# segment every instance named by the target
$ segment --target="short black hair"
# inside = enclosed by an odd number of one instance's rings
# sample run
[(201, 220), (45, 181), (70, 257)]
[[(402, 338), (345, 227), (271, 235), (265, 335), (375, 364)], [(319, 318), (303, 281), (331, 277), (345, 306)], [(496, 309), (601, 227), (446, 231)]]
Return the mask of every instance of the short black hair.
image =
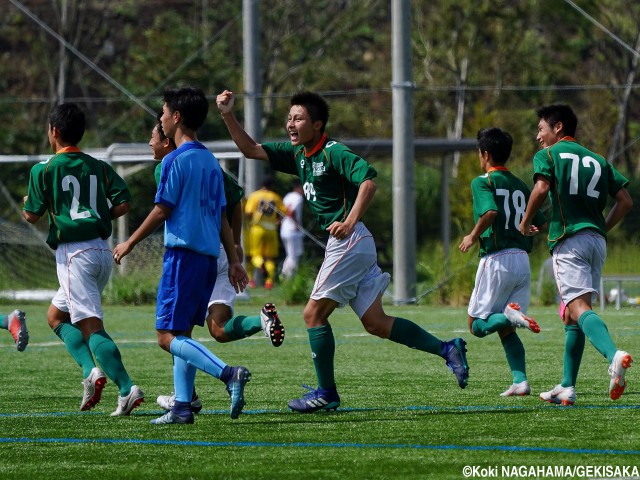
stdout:
[(488, 152), (490, 153), (495, 164), (501, 165), (505, 165), (511, 154), (513, 142), (511, 135), (507, 132), (495, 127), (480, 129), (477, 134), (477, 146), (481, 153)]
[(322, 96), (316, 93), (308, 91), (300, 91), (292, 96), (290, 102), (290, 106), (299, 105), (305, 107), (309, 114), (313, 122), (320, 120), (322, 124), (321, 132), (324, 133), (329, 117), (329, 106)]
[(558, 122), (562, 122), (563, 126), (562, 132), (569, 136), (574, 137), (577, 129), (578, 120), (573, 110), (568, 104), (557, 103), (544, 106), (538, 109), (536, 113), (539, 119), (543, 119), (548, 123), (550, 127), (554, 127)]
[(86, 126), (86, 118), (84, 113), (77, 104), (71, 103), (64, 103), (56, 106), (50, 113), (48, 118), (49, 126), (59, 129), (61, 139), (66, 143), (73, 145), (77, 145), (81, 140), (84, 134)]
[(180, 88), (168, 88), (164, 90), (163, 96), (163, 100), (168, 106), (171, 112), (179, 111), (185, 126), (195, 131), (199, 129), (205, 121), (209, 107), (209, 103), (204, 93), (200, 88), (188, 86)]

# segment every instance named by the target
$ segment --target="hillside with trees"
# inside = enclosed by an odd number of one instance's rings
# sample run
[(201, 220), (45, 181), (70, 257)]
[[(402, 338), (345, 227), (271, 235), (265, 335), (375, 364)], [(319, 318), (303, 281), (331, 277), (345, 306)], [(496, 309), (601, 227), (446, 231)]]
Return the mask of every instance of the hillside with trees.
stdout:
[[(515, 2), (510, 0), (415, 0), (411, 2), (413, 51), (415, 135), (421, 137), (475, 137), (478, 128), (495, 125), (511, 131), (515, 144), (510, 167), (530, 181), (530, 159), (537, 148), (535, 107), (556, 101), (570, 102), (580, 117), (578, 139), (603, 154), (633, 180), (631, 192), (640, 205), (636, 179), (640, 170), (640, 121), (638, 67), (640, 40), (640, 3), (634, 0), (523, 0)], [(81, 146), (105, 148), (115, 142), (146, 142), (155, 119), (150, 111), (160, 108), (160, 93), (165, 86), (196, 84), (213, 97), (225, 87), (239, 93), (241, 116), (243, 83), (242, 2), (237, 0), (9, 0), (0, 14), (0, 110), (2, 154), (47, 154), (46, 117), (51, 107), (61, 101), (77, 101), (89, 115), (90, 127)], [(263, 91), (264, 137), (283, 137), (288, 97), (299, 89), (317, 90), (327, 97), (331, 105), (330, 134), (335, 137), (392, 137), (391, 68), (391, 1), (385, 0), (264, 0), (259, 2), (261, 29), (261, 70)], [(417, 158), (418, 238), (437, 238), (439, 227), (439, 158)], [(452, 222), (456, 236), (471, 225), (469, 182), (479, 171), (475, 153), (452, 158)], [(381, 173), (381, 192), (368, 215), (375, 216), (375, 233), (385, 244), (391, 241), (389, 158), (371, 158)], [(0, 175), (18, 201), (25, 192), (29, 169), (11, 164), (2, 164)], [(229, 139), (221, 119), (212, 111), (199, 137), (205, 140)], [(635, 231), (639, 216), (633, 214), (625, 223), (626, 231)], [(142, 217), (148, 205), (140, 201), (132, 217)], [(47, 28), (61, 35), (73, 49), (63, 47)], [(146, 179), (131, 180), (136, 189), (148, 188)]]

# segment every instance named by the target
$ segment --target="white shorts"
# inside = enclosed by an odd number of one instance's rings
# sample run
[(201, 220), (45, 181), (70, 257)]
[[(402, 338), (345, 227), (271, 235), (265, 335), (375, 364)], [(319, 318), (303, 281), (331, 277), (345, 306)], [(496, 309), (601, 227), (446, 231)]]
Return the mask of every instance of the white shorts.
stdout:
[(371, 234), (362, 222), (358, 222), (351, 236), (342, 240), (338, 240), (334, 237), (330, 237), (325, 252), (325, 258), (316, 279), (311, 299), (318, 300), (324, 298), (329, 298), (337, 302), (339, 307), (343, 307), (348, 303), (359, 318), (363, 316), (378, 296), (386, 290), (390, 281), (390, 274), (382, 272), (377, 263), (377, 255), (374, 240)]
[(491, 314), (502, 312), (509, 303), (518, 303), (523, 313), (527, 311), (530, 301), (530, 284), (531, 274), (528, 254), (524, 250), (516, 249), (505, 249), (485, 256), (480, 259), (476, 275), (474, 288), (468, 305), (468, 315), (473, 318), (487, 319)]
[(562, 299), (566, 305), (576, 298), (587, 293), (592, 293), (592, 302), (598, 294), (599, 284), (604, 263), (606, 259), (606, 240), (602, 235), (592, 230), (586, 230), (577, 233), (556, 244), (552, 252), (553, 260), (553, 269), (558, 289)]
[(228, 258), (222, 245), (220, 248), (220, 254), (217, 261), (217, 276), (215, 285), (209, 300), (208, 307), (214, 304), (222, 304), (227, 306), (230, 308), (233, 316), (234, 303), (236, 296), (235, 290), (229, 280), (228, 273)]
[(87, 318), (96, 317), (102, 320), (101, 295), (108, 281), (113, 268), (112, 254), (106, 242), (100, 238), (88, 241), (64, 243), (60, 244), (56, 251), (57, 274), (60, 286), (58, 291), (52, 300), (52, 304), (60, 310), (70, 314), (71, 320), (74, 324)]

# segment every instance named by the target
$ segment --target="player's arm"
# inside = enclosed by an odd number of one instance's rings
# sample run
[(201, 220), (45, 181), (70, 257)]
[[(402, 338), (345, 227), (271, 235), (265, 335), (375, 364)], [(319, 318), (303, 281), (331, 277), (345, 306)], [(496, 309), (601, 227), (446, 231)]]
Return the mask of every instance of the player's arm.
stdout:
[(609, 231), (619, 223), (625, 215), (629, 212), (633, 205), (633, 201), (626, 188), (622, 188), (615, 194), (615, 203), (607, 216), (605, 223), (606, 231)]
[(228, 258), (228, 273), (230, 282), (237, 293), (242, 292), (245, 288), (248, 282), (248, 276), (237, 255), (234, 243), (234, 237), (225, 214), (223, 210), (221, 222), (220, 238)]
[(494, 222), (499, 212), (495, 210), (489, 210), (482, 215), (478, 220), (472, 231), (468, 235), (464, 237), (459, 247), (461, 252), (466, 253), (479, 238), (481, 234), (489, 228)]
[(260, 160), (268, 160), (267, 154), (260, 144), (256, 143), (238, 122), (233, 112), (233, 107), (235, 100), (235, 95), (231, 92), (226, 90), (216, 97), (216, 103), (225, 124), (234, 142), (245, 157)]
[(26, 221), (30, 223), (30, 224), (34, 224), (42, 217), (34, 213), (24, 210), (22, 210), (22, 214)]
[(242, 263), (244, 255), (241, 238), (243, 225), (243, 215), (242, 202), (238, 202), (233, 208), (230, 227), (232, 232), (233, 240), (238, 258)]
[(539, 211), (547, 197), (550, 187), (550, 180), (540, 174), (535, 177), (535, 182), (527, 205), (525, 213), (521, 222), (519, 230), (522, 235), (531, 235), (531, 230), (530, 228), (535, 214)]
[(121, 263), (122, 258), (129, 254), (137, 244), (151, 234), (171, 216), (172, 209), (165, 205), (158, 203), (154, 207), (140, 226), (130, 237), (127, 241), (119, 244), (113, 249), (113, 254), (114, 260), (117, 264)]
[(130, 202), (123, 202), (123, 203), (113, 206), (110, 208), (111, 220), (116, 219), (124, 215), (129, 212), (131, 206)]
[(335, 221), (325, 229), (331, 234), (331, 235), (340, 240), (349, 236), (353, 231), (355, 225), (363, 216), (370, 205), (377, 188), (377, 186), (373, 180), (369, 179), (361, 183), (356, 199), (352, 208), (344, 222)]

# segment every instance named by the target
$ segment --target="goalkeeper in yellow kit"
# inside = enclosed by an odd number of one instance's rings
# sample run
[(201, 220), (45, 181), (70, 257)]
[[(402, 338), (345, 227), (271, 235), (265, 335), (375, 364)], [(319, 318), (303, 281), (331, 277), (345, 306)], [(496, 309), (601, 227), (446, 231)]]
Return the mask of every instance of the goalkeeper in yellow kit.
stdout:
[[(262, 188), (249, 195), (245, 207), (245, 214), (250, 223), (249, 234), (249, 255), (251, 263), (254, 269), (261, 269), (264, 273), (264, 286), (268, 289), (272, 288), (276, 272), (275, 260), (279, 253), (279, 239), (278, 228), (280, 221), (279, 211), (284, 214), (286, 210), (280, 195), (272, 190), (274, 183), (273, 177), (269, 176), (264, 179)], [(250, 279), (250, 286), (255, 286), (255, 278), (252, 273), (252, 268), (248, 268)]]

